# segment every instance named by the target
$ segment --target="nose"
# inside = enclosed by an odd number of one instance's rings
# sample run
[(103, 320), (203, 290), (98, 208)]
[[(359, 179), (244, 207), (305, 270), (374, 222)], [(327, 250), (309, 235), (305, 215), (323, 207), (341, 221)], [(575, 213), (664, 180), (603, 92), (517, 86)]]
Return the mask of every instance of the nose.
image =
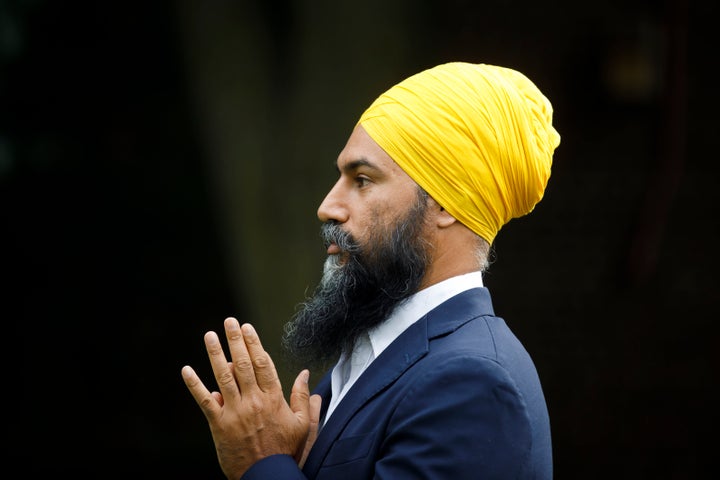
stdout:
[(347, 206), (341, 191), (341, 180), (337, 180), (339, 181), (333, 186), (319, 206), (317, 213), (319, 220), (324, 223), (333, 220), (342, 223), (346, 222), (348, 219), (348, 211)]

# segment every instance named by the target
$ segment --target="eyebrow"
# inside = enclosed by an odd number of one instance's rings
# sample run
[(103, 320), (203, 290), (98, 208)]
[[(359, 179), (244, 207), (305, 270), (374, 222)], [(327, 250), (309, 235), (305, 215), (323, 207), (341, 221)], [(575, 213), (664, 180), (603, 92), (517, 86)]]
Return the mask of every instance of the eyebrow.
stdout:
[[(355, 171), (361, 167), (365, 167), (369, 168), (373, 170), (380, 171), (379, 167), (364, 157), (359, 158), (348, 162), (343, 166), (342, 171), (348, 173)], [(336, 168), (339, 174), (341, 169), (336, 165)]]

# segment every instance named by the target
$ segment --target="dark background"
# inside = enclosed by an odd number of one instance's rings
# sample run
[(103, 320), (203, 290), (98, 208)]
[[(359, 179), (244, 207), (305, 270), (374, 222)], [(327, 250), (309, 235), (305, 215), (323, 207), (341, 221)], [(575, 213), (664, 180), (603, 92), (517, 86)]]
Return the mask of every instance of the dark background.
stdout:
[[(486, 278), (498, 313), (508, 321), (536, 360), (552, 419), (556, 479), (659, 478), (705, 478), (713, 470), (717, 446), (717, 400), (718, 242), (717, 131), (718, 93), (714, 74), (716, 8), (712, 2), (656, 1), (556, 2), (455, 0), (338, 2), (242, 1), (1, 1), (0, 6), (0, 199), (4, 326), (6, 447), (25, 478), (45, 478), (59, 474), (93, 477), (222, 478), (205, 420), (181, 381), (180, 367), (190, 363), (211, 383), (201, 335), (231, 315), (256, 323), (268, 349), (277, 356), (280, 327), (319, 276), (322, 258), (315, 210), (335, 176), (333, 164), (358, 116), (379, 93), (414, 72), (454, 59), (514, 67), (531, 77), (553, 102), (556, 126), (562, 137), (545, 198), (530, 216), (510, 222), (496, 238), (496, 261)], [(295, 373), (280, 369), (286, 386)]]

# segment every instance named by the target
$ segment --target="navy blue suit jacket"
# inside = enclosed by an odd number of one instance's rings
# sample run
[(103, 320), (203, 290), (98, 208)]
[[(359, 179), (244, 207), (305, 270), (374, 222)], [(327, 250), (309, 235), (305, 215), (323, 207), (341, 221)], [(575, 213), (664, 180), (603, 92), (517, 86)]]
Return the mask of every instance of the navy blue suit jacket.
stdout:
[[(440, 305), (409, 327), (361, 375), (322, 428), (302, 471), (289, 455), (274, 455), (259, 461), (243, 476), (243, 480), (272, 479), (358, 480), (363, 479), (411, 480), (426, 479), (552, 479), (551, 435), (547, 408), (536, 369), (528, 353), (501, 318), (495, 317), (488, 289), (478, 288), (461, 293)], [(323, 417), (331, 396), (330, 377), (327, 373), (314, 391), (323, 397)]]

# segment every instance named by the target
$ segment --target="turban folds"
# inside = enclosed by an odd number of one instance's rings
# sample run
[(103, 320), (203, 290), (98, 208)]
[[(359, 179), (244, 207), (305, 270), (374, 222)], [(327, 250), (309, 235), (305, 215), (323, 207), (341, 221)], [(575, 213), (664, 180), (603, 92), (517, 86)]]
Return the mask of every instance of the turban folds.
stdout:
[(452, 62), (434, 67), (414, 75), (397, 84), (377, 98), (363, 114), (358, 122), (378, 145), (421, 187), (455, 218), (491, 244), (501, 227), (512, 219), (529, 213), (541, 199), (550, 176), (553, 152), (560, 142), (560, 136), (552, 125), (552, 105), (530, 80), (518, 71), (493, 65)]

